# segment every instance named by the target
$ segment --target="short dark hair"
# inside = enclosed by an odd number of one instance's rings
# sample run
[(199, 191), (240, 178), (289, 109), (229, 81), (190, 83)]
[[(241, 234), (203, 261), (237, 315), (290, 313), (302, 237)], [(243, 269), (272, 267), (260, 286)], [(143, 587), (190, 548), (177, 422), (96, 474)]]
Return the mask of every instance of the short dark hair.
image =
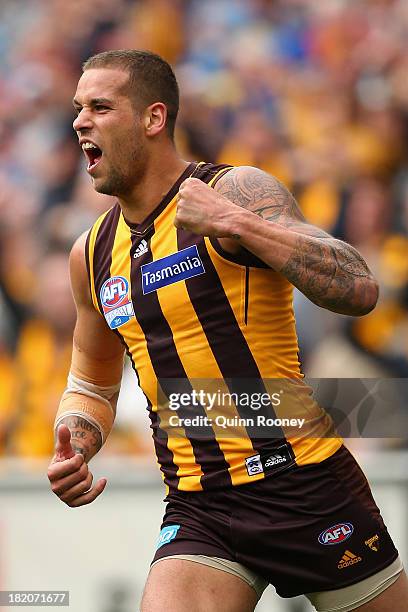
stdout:
[(179, 90), (176, 78), (170, 65), (158, 55), (149, 51), (132, 49), (130, 50), (110, 50), (92, 56), (84, 62), (82, 68), (84, 73), (87, 69), (117, 67), (129, 72), (128, 90), (136, 105), (145, 108), (155, 102), (162, 102), (167, 107), (167, 119), (166, 126), (169, 136), (173, 141), (175, 125), (179, 107)]

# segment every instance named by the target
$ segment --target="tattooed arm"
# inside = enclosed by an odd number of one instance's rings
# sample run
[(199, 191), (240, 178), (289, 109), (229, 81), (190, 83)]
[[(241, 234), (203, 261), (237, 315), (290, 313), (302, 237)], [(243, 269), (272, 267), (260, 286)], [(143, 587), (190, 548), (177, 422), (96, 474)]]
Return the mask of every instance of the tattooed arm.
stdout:
[(72, 249), (70, 260), (71, 283), (77, 310), (77, 320), (74, 333), (73, 355), (68, 387), (62, 398), (58, 414), (56, 436), (55, 453), (48, 468), (48, 477), (52, 490), (63, 502), (72, 507), (76, 507), (91, 503), (101, 494), (106, 485), (106, 479), (102, 478), (92, 487), (92, 476), (87, 463), (102, 447), (102, 431), (106, 439), (113, 422), (123, 364), (124, 350), (118, 338), (107, 326), (103, 318), (93, 307), (89, 286), (84, 253), (85, 236), (81, 236)]
[(233, 169), (221, 179), (216, 187), (218, 192), (232, 202), (255, 214), (267, 223), (263, 223), (252, 217), (244, 217), (234, 230), (234, 237), (242, 245), (283, 275), (315, 304), (336, 312), (349, 315), (364, 315), (374, 308), (378, 295), (378, 286), (363, 258), (354, 247), (331, 236), (317, 227), (307, 224), (293, 196), (277, 179), (255, 168), (242, 167)]
[[(175, 223), (202, 234), (216, 236), (227, 251), (236, 251), (238, 244), (244, 247), (284, 276), (315, 304), (338, 313), (357, 316), (366, 314), (374, 308), (378, 297), (378, 286), (363, 258), (354, 247), (331, 236), (317, 227), (307, 224), (295, 200), (288, 190), (275, 178), (258, 169), (250, 167), (238, 167), (231, 170), (221, 178), (215, 186), (216, 196), (210, 196), (207, 186), (200, 187), (195, 179), (188, 179), (180, 190), (181, 198), (181, 211)], [(194, 217), (192, 203), (194, 198), (199, 212)]]

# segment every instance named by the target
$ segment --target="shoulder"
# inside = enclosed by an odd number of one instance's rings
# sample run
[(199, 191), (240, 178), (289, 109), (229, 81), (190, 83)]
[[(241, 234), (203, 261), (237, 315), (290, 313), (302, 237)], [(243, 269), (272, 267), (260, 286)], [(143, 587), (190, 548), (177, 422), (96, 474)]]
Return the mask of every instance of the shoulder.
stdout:
[(87, 240), (90, 230), (87, 230), (80, 235), (76, 240), (73, 245), (71, 249), (70, 256), (70, 264), (78, 267), (86, 266), (86, 244)]
[(79, 236), (72, 247), (70, 254), (70, 272), (71, 284), (74, 297), (77, 304), (83, 302), (87, 303), (91, 301), (87, 263), (86, 246), (87, 239), (89, 234), (90, 229)]
[(215, 186), (216, 191), (234, 203), (251, 211), (268, 220), (278, 222), (283, 217), (287, 216), (301, 220), (305, 220), (292, 194), (277, 178), (258, 168), (250, 166), (239, 166), (233, 168), (221, 177)]
[(269, 175), (256, 167), (248, 166), (234, 166), (219, 178), (214, 187), (215, 190), (231, 200), (231, 196), (236, 197), (240, 195), (242, 191), (256, 184), (265, 180), (265, 177), (274, 179)]

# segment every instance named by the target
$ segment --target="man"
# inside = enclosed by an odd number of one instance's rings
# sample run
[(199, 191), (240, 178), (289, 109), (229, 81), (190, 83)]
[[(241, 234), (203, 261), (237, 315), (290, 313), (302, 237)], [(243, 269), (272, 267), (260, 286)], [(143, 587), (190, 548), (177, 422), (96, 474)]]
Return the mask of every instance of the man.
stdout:
[[(249, 424), (248, 411), (237, 399), (245, 392), (262, 396), (269, 380), (298, 381), (297, 388), (302, 389), (292, 305), (292, 284), (319, 306), (341, 313), (360, 316), (374, 308), (379, 288), (357, 250), (306, 223), (292, 196), (276, 179), (253, 167), (234, 168), (182, 161), (174, 148), (173, 136), (178, 107), (178, 87), (170, 66), (155, 54), (139, 51), (108, 51), (86, 61), (73, 103), (78, 113), (73, 125), (88, 161), (87, 170), (98, 192), (117, 196), (118, 201), (71, 249), (71, 281), (78, 312), (70, 376), (56, 417), (56, 452), (47, 472), (54, 492), (72, 508), (93, 502), (105, 488), (105, 478), (93, 485), (88, 463), (102, 445), (112, 427), (125, 350), (129, 355), (148, 401), (156, 451), (168, 492), (166, 513), (141, 606), (142, 612), (251, 611), (269, 581), (283, 597), (306, 594), (318, 610), (379, 612), (402, 610), (408, 598), (407, 581), (400, 561), (361, 471), (338, 437), (331, 432), (329, 419), (304, 398), (293, 406), (305, 412), (312, 435), (288, 435), (278, 423), (265, 438)], [(237, 421), (229, 431), (213, 423), (205, 395), (194, 395), (198, 379), (216, 382), (236, 400), (228, 408), (228, 415)], [(172, 433), (167, 401), (179, 400), (177, 435)], [(264, 412), (273, 420), (279, 410), (272, 394)], [(202, 430), (192, 428), (192, 415), (201, 418)]]

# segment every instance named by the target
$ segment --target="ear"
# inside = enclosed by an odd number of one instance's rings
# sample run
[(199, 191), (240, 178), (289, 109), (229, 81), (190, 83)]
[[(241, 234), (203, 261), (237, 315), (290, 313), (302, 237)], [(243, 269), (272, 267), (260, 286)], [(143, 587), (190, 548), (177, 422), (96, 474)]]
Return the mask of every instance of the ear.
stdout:
[(167, 117), (167, 109), (164, 103), (158, 102), (153, 104), (146, 108), (144, 115), (144, 122), (146, 134), (149, 137), (155, 136), (160, 133), (165, 129)]

